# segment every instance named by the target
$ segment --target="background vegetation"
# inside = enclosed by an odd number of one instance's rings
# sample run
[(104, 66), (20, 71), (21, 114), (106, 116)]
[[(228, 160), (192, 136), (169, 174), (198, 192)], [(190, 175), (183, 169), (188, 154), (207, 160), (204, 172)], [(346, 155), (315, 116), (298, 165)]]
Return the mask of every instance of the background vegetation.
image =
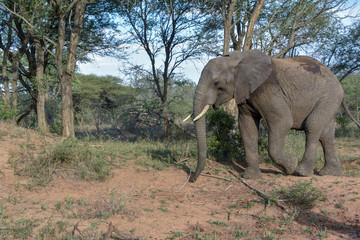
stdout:
[[(0, 83), (1, 89), (0, 118), (47, 133), (51, 132), (67, 138), (71, 137), (122, 140), (189, 140), (194, 129), (191, 123), (184, 124), (180, 121), (192, 111), (192, 100), (196, 84), (189, 79), (189, 74), (182, 69), (183, 64), (224, 54), (234, 50), (260, 49), (273, 57), (288, 57), (305, 54), (313, 56), (327, 65), (336, 73), (344, 88), (349, 107), (354, 116), (359, 120), (360, 86), (360, 50), (359, 17), (353, 10), (360, 7), (356, 2), (345, 0), (298, 1), (232, 0), (206, 1), (121, 1), (103, 0), (99, 1), (77, 0), (0, 0), (0, 48), (1, 72)], [(242, 158), (243, 153), (233, 117), (225, 112), (213, 112), (208, 118), (210, 154), (215, 158), (234, 159)], [(123, 68), (119, 70), (125, 78), (76, 74), (76, 63), (90, 61), (93, 55), (109, 56), (123, 60)], [(359, 136), (341, 109), (337, 115), (337, 135)], [(149, 64), (139, 65), (131, 60), (134, 53), (141, 53)], [(260, 150), (266, 152), (266, 132), (262, 129)], [(236, 151), (233, 145), (239, 146)]]

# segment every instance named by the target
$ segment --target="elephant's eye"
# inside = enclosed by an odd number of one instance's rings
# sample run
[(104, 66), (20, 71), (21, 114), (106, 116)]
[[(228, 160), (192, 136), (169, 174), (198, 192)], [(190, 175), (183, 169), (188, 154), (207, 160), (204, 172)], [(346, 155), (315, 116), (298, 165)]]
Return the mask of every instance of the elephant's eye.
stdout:
[(220, 87), (216, 90), (218, 90), (218, 95), (222, 94), (223, 93), (227, 91), (223, 88)]
[(215, 82), (214, 85), (216, 88), (219, 86), (219, 82)]

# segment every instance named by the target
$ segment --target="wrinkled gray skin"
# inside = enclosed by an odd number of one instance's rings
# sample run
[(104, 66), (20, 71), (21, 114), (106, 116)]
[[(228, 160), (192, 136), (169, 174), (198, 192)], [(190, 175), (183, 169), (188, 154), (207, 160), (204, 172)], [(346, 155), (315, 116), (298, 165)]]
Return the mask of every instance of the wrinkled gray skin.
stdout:
[[(325, 164), (319, 175), (340, 175), (340, 162), (335, 152), (334, 143), (334, 116), (343, 100), (343, 90), (335, 75), (323, 64), (310, 57), (297, 57), (286, 59), (279, 59), (271, 58), (256, 49), (244, 52), (233, 52), (228, 56), (221, 57), (210, 60), (203, 70), (195, 93), (192, 117), (197, 117), (205, 105), (212, 105), (215, 110), (234, 97), (239, 109), (239, 126), (244, 144), (247, 167), (244, 174), (244, 178), (257, 178), (261, 177), (258, 161), (258, 134), (259, 122), (262, 117), (268, 130), (269, 140), (269, 154), (273, 161), (284, 170), (287, 175), (296, 172), (302, 176), (313, 176), (316, 157), (316, 150), (319, 139), (323, 148), (325, 157)], [(299, 165), (296, 159), (286, 157), (281, 150), (286, 136), (290, 129), (304, 130), (306, 134), (306, 146), (304, 155)], [(197, 168), (190, 180), (195, 182), (203, 169), (206, 159), (206, 141), (205, 116), (195, 122), (199, 156)]]

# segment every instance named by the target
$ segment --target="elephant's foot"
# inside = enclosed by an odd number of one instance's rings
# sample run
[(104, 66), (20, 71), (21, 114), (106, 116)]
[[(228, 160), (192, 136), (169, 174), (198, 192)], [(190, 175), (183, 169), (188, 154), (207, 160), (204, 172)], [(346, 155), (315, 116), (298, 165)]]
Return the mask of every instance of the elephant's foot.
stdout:
[(310, 164), (305, 162), (307, 161), (302, 161), (297, 167), (295, 172), (299, 174), (301, 176), (308, 177), (313, 175), (314, 173), (314, 164)]
[(325, 164), (325, 166), (320, 170), (319, 175), (323, 176), (326, 175), (332, 175), (337, 176), (341, 175), (341, 172), (339, 164)]
[(296, 158), (288, 158), (284, 160), (285, 161), (275, 163), (276, 168), (277, 167), (285, 173), (285, 174), (290, 175), (294, 173), (296, 169), (298, 162)]
[(261, 172), (259, 168), (251, 167), (253, 168), (247, 167), (243, 175), (243, 178), (250, 179), (256, 179), (261, 178)]

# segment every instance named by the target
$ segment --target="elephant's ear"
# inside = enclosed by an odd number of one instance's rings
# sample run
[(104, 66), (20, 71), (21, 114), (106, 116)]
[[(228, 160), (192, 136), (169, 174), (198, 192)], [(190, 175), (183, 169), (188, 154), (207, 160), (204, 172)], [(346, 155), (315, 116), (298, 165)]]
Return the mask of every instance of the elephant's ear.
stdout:
[(234, 96), (237, 104), (245, 103), (246, 99), (249, 99), (252, 93), (266, 81), (272, 71), (271, 61), (270, 57), (258, 50), (251, 50), (242, 53), (243, 55), (239, 63), (236, 67), (234, 73), (234, 83), (235, 87), (234, 92)]

